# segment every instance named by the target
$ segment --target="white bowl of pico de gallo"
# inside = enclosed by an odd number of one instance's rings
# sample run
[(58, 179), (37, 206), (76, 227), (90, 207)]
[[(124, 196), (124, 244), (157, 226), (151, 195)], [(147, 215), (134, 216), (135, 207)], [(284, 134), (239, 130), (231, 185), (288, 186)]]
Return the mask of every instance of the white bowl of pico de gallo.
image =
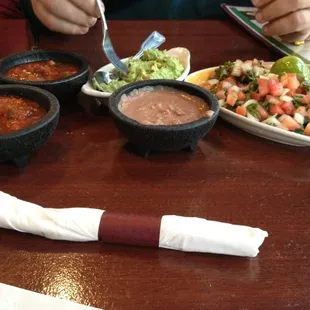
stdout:
[(228, 122), (248, 132), (263, 138), (284, 144), (301, 147), (310, 146), (310, 86), (301, 81), (299, 76), (294, 73), (279, 75), (271, 73), (270, 70), (272, 63), (261, 61), (255, 59), (245, 61), (237, 60), (234, 62), (227, 62), (221, 66), (209, 68), (190, 74), (185, 81), (191, 83), (201, 86), (212, 92), (218, 98), (220, 105), (220, 116)]

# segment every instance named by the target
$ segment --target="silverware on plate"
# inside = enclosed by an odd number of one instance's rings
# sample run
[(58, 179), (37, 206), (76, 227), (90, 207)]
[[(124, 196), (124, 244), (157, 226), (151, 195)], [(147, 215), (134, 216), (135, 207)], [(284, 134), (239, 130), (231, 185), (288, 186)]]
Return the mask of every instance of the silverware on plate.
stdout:
[(152, 49), (154, 49), (158, 47), (163, 44), (166, 40), (166, 39), (163, 35), (156, 31), (153, 31), (146, 40), (142, 43), (141, 48), (137, 54), (132, 58), (133, 60), (141, 58), (143, 55), (145, 50)]
[[(140, 59), (143, 55), (144, 51), (148, 49), (154, 49), (158, 47), (166, 41), (166, 39), (163, 35), (156, 31), (154, 31), (148, 36), (146, 40), (142, 43), (141, 48), (137, 54), (131, 59), (135, 60)], [(117, 75), (111, 72), (103, 71), (96, 71), (93, 76), (99, 86), (101, 83), (107, 84), (111, 83), (111, 81), (118, 78)]]

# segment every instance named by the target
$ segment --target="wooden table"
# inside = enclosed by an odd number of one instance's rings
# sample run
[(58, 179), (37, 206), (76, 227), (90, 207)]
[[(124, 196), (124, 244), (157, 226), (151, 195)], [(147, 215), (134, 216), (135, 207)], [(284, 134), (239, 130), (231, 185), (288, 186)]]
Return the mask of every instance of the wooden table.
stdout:
[[(196, 153), (153, 154), (146, 160), (127, 152), (123, 147), (125, 142), (114, 126), (109, 116), (92, 116), (80, 110), (70, 115), (62, 116), (56, 132), (46, 145), (33, 158), (23, 171), (9, 165), (0, 165), (0, 190), (46, 207), (86, 207), (154, 215), (172, 214), (203, 217), (215, 220), (260, 227), (270, 232), (257, 258), (251, 259), (211, 255), (191, 254), (162, 250), (92, 243), (84, 244), (51, 241), (38, 237), (0, 229), (0, 282), (106, 309), (309, 309), (310, 305), (310, 154), (309, 149), (288, 147), (255, 137), (220, 121), (202, 142)], [(223, 63), (228, 60), (259, 58), (273, 61), (276, 57), (237, 26), (227, 21), (151, 22), (127, 22), (118, 21), (110, 23), (111, 35), (120, 56), (132, 55), (146, 36), (156, 28), (167, 37), (166, 47), (185, 46), (192, 52), (192, 69), (195, 70)], [(95, 27), (87, 36), (70, 38), (57, 35), (41, 38), (41, 47), (65, 49), (79, 52), (86, 56), (94, 69), (102, 65), (104, 60), (100, 48), (100, 27)]]

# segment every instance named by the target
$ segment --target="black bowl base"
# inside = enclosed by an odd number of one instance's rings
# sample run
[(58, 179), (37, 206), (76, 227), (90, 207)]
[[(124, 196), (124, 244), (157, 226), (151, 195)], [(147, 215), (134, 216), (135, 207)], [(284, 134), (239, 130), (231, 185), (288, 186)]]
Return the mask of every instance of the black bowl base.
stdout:
[(12, 164), (19, 168), (24, 168), (28, 165), (31, 155), (26, 155), (18, 158), (16, 158), (12, 160), (11, 161)]
[[(125, 150), (126, 150), (129, 152), (145, 159), (147, 159), (150, 154), (153, 153), (163, 153), (163, 151), (155, 151), (149, 150), (133, 144), (129, 142), (127, 142), (124, 146)], [(198, 142), (193, 142), (188, 146), (178, 151), (182, 151), (193, 152), (197, 149), (198, 145)]]

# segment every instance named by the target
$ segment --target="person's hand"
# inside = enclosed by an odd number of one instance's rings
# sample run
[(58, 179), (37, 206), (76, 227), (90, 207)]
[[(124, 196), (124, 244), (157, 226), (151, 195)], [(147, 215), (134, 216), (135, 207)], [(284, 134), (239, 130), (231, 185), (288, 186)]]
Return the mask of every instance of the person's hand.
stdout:
[(31, 0), (34, 12), (37, 17), (49, 30), (66, 34), (75, 35), (83, 34), (87, 33), (90, 28), (94, 26), (99, 16), (99, 10), (95, 0)]
[(275, 35), (280, 36), (283, 41), (290, 42), (303, 41), (310, 38), (310, 0), (252, 0), (253, 5), (259, 9), (256, 15), (256, 20), (261, 23), (267, 23), (263, 29), (265, 35), (269, 36), (273, 36)]

